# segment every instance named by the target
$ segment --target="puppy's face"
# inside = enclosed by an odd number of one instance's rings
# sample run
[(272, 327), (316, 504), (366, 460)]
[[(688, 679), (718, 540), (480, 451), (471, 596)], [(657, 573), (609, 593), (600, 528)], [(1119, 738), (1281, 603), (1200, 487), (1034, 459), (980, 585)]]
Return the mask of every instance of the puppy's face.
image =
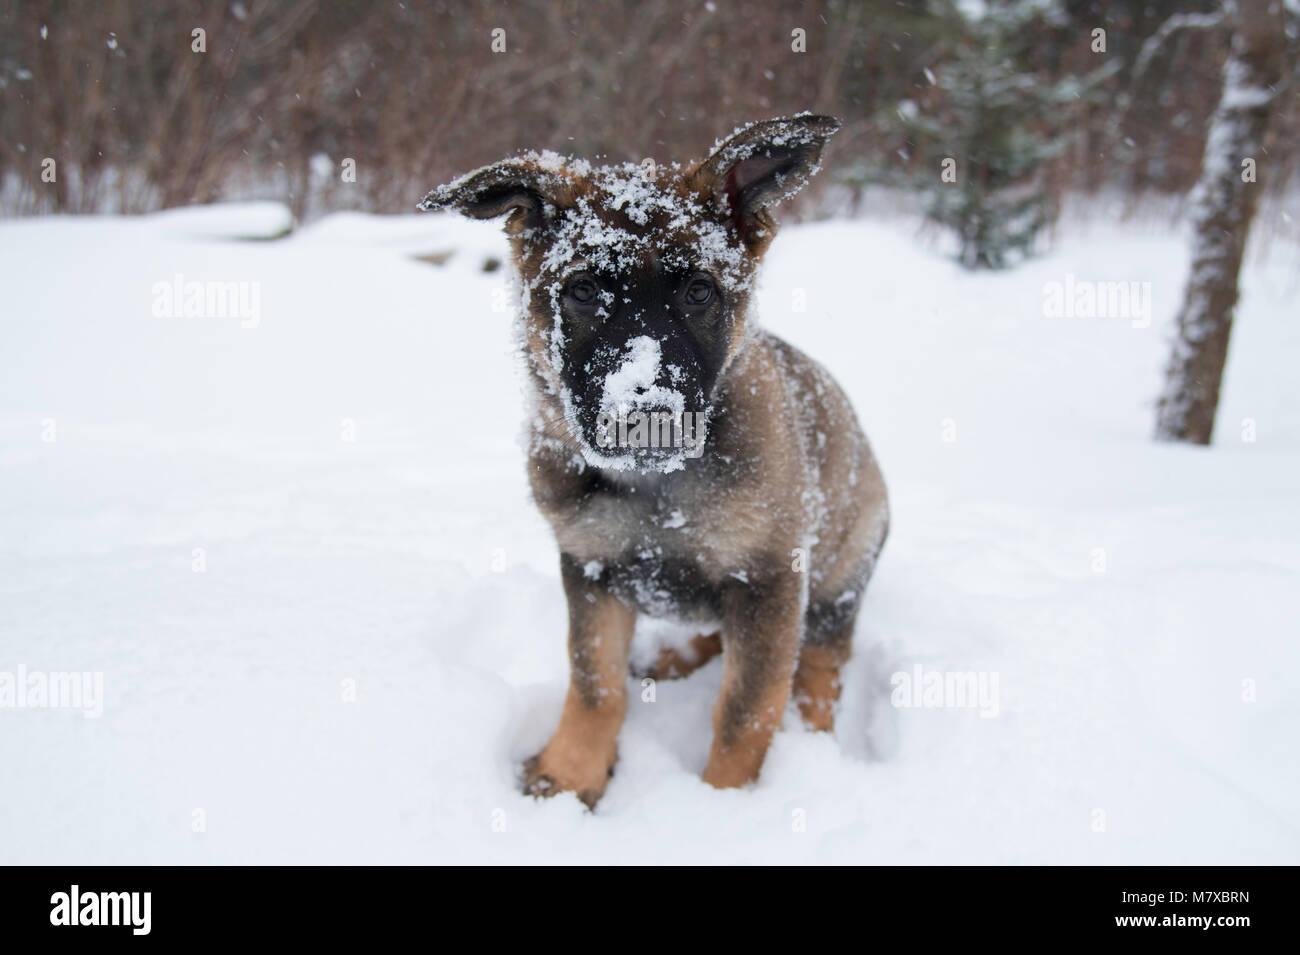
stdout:
[(814, 171), (822, 146), (839, 125), (832, 119), (807, 115), (757, 124), (737, 132), (697, 167), (657, 166), (651, 162), (597, 167), (549, 153), (526, 155), (489, 166), (428, 194), (421, 208), (455, 208), (479, 219), (510, 213), (507, 225), (521, 282), (525, 342), (531, 365), (562, 412), (566, 433), (590, 465), (613, 470), (672, 471), (699, 454), (718, 382), (744, 342), (754, 271), (775, 230), (766, 207), (797, 190)]
[[(756, 258), (708, 199), (691, 189), (682, 169), (631, 165), (601, 167), (571, 180), (566, 202), (542, 228), (520, 236), (517, 259), (523, 283), (528, 352), (551, 390), (559, 397), (566, 420), (590, 465), (614, 469), (667, 470), (682, 466), (692, 449), (684, 440), (673, 441), (672, 428), (682, 421), (681, 437), (695, 438), (695, 426), (706, 427), (715, 385), (742, 341)], [(669, 433), (652, 442), (631, 440), (623, 421), (648, 422), (657, 429), (667, 420)]]

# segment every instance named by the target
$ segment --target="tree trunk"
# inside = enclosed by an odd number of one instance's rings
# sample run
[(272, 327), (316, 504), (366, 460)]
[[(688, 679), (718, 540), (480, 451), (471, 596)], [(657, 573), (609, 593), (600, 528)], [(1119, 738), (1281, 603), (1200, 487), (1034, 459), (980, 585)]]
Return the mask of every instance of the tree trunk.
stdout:
[(1210, 444), (1238, 292), (1238, 278), (1244, 249), (1262, 185), (1254, 181), (1253, 166), (1265, 166), (1264, 139), (1281, 84), (1285, 41), (1281, 0), (1226, 0), (1227, 24), (1233, 35), (1221, 99), (1210, 125), (1199, 180), (1193, 194), (1193, 247), (1192, 264), (1157, 414), (1156, 439)]

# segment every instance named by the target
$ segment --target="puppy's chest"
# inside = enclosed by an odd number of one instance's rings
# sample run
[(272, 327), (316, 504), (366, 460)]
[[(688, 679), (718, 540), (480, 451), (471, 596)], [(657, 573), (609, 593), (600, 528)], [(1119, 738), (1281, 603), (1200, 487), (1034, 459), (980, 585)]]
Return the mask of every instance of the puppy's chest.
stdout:
[(568, 521), (565, 536), (572, 536), (573, 546), (610, 561), (621, 559), (650, 560), (654, 554), (669, 560), (709, 557), (709, 535), (706, 531), (706, 495), (693, 489), (688, 491), (636, 485), (628, 487), (613, 485), (593, 489), (579, 502), (575, 515)]
[(616, 486), (594, 491), (584, 499), (575, 516), (556, 529), (562, 547), (586, 565), (588, 576), (600, 578), (613, 592), (646, 613), (658, 616), (690, 617), (715, 613), (719, 586), (727, 571), (708, 520), (707, 503), (703, 494), (666, 491), (662, 488)]

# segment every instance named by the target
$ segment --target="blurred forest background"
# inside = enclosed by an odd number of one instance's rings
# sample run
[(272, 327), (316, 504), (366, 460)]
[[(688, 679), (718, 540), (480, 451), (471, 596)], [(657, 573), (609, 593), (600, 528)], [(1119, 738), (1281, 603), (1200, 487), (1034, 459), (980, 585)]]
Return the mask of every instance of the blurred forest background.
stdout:
[[(597, 3), (575, 0), (327, 3), (320, 0), (194, 0), (142, 3), (125, 0), (0, 0), (0, 211), (10, 215), (55, 212), (139, 212), (227, 198), (279, 198), (301, 219), (342, 208), (406, 213), (429, 186), (522, 149), (547, 149), (619, 160), (695, 158), (739, 123), (807, 109), (843, 119), (828, 176), (803, 203), (827, 206), (827, 189), (852, 211), (868, 186), (934, 182), (941, 157), (952, 156), (1027, 183), (1035, 215), (1051, 219), (1064, 191), (1116, 190), (1129, 199), (1188, 192), (1197, 179), (1209, 119), (1219, 99), (1230, 34), (1186, 23), (1160, 44), (1148, 44), (1174, 12), (1213, 13), (1216, 0), (1171, 3), (1148, 0), (881, 0)], [(1293, 89), (1275, 108), (1266, 190), (1285, 190), (1300, 151), (1300, 100)], [(42, 182), (42, 159), (56, 159), (57, 178)], [(343, 160), (355, 160), (355, 182), (342, 181)], [(195, 52), (195, 29), (204, 30), (203, 53)]]
[[(1285, 195), (1300, 160), (1300, 79), (1296, 72), (1300, 0), (808, 0), (786, 3), (745, 0), (594, 2), (575, 0), (326, 3), (321, 0), (108, 0), (0, 0), (0, 210), (6, 214), (133, 213), (225, 199), (280, 199), (300, 222), (333, 211), (409, 212), (428, 187), (522, 150), (537, 149), (619, 161), (703, 159), (712, 143), (745, 122), (807, 110), (836, 115), (844, 124), (828, 155), (830, 171), (800, 197), (794, 214), (854, 214), (866, 208), (919, 211), (956, 239), (959, 261), (972, 270), (1008, 268), (1034, 252), (1059, 216), (1065, 197), (1104, 195), (1106, 215), (1131, 213), (1149, 196), (1177, 197), (1174, 214), (1190, 209), (1193, 262), (1158, 410), (1157, 438), (1210, 443), (1237, 297), (1241, 260), (1263, 195)], [(1282, 202), (1271, 227), (1295, 232)]]

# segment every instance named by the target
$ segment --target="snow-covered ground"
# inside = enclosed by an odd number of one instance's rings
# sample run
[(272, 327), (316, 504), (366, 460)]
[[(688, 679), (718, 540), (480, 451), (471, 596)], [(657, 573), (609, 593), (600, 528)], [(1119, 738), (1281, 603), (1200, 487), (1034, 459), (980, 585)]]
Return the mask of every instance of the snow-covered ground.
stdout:
[[(851, 394), (892, 487), (893, 531), (864, 608), (835, 736), (809, 734), (789, 717), (753, 790), (717, 792), (701, 783), (719, 662), (631, 704), (616, 775), (594, 815), (569, 795), (539, 803), (518, 794), (517, 766), (549, 737), (566, 687), (565, 614), (553, 541), (528, 499), (521, 446), (522, 413), (504, 271), (482, 269), (506, 250), (495, 226), (440, 217), (336, 215), (284, 238), (277, 208), (239, 206), (135, 218), (43, 219), (0, 223), (0, 674), (102, 673), (102, 716), (67, 708), (0, 706), (0, 862), (887, 862), (1300, 863), (1300, 400), (1300, 248), (1278, 241), (1249, 262), (1214, 449), (1154, 445), (1152, 403), (1187, 265), (1186, 237), (1163, 229), (1093, 225), (1064, 233), (1056, 250), (1006, 274), (964, 274), (902, 223), (837, 222), (786, 228), (771, 251), (758, 303), (763, 323), (826, 363)], [(1151, 282), (1152, 317), (1047, 317), (1044, 300), (1070, 280)], [(891, 706), (892, 673), (975, 672), (997, 681), (996, 709)], [(164, 288), (196, 281), (246, 282), (240, 315), (187, 318)]]

